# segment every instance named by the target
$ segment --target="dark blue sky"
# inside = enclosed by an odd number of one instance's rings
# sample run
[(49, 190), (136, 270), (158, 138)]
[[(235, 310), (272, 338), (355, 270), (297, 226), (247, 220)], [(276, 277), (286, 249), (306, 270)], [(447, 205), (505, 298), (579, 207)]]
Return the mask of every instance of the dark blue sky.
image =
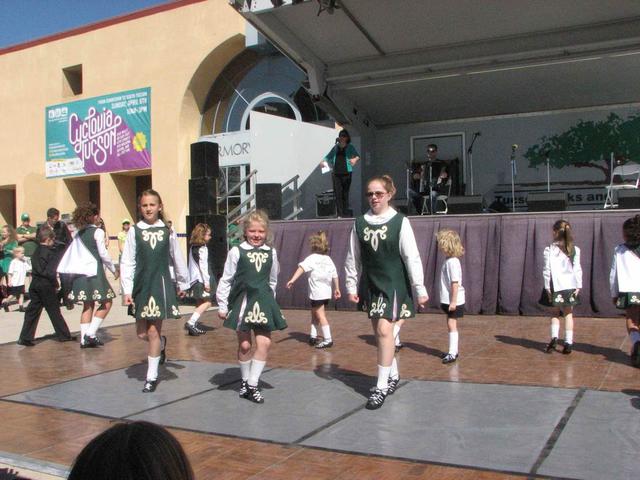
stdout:
[(0, 48), (22, 43), (110, 18), (144, 9), (148, 7), (172, 2), (169, 0), (0, 0)]

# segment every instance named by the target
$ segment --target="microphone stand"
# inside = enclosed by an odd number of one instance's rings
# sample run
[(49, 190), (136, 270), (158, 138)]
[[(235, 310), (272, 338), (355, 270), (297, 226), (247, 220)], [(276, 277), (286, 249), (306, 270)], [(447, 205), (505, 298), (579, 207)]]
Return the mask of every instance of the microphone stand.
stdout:
[(512, 198), (512, 211), (514, 212), (516, 211), (515, 206), (515, 178), (517, 175), (515, 157), (515, 151), (516, 149), (512, 147), (512, 152), (510, 157), (511, 169), (511, 176)]
[(473, 147), (474, 143), (479, 135), (479, 132), (475, 132), (473, 135), (472, 141), (467, 151), (469, 155), (469, 165), (470, 179), (471, 195), (474, 195), (474, 186), (473, 163)]
[(547, 192), (550, 192), (550, 163), (549, 152), (546, 152), (546, 160), (547, 180)]

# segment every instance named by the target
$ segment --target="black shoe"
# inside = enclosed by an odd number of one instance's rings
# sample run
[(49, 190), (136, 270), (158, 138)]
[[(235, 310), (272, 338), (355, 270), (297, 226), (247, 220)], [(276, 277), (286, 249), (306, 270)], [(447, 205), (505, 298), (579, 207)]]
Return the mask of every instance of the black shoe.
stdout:
[(161, 344), (163, 344), (161, 351), (160, 356), (159, 364), (164, 364), (166, 361), (166, 352), (167, 340), (166, 336), (161, 336)]
[(370, 396), (365, 407), (366, 409), (373, 410), (380, 408), (383, 404), (389, 391), (384, 391), (376, 388)]
[(248, 390), (248, 386), (247, 381), (243, 380), (242, 380), (240, 388), (238, 392), (239, 393), (239, 397), (243, 398), (247, 398)]
[(258, 404), (264, 403), (264, 398), (259, 388), (257, 387), (253, 387), (249, 385), (247, 385), (247, 393), (245, 397), (243, 397), (255, 403), (260, 403)]
[(151, 393), (155, 391), (157, 387), (157, 380), (146, 380), (142, 392), (145, 393)]
[(60, 342), (65, 342), (76, 341), (77, 337), (75, 336), (62, 336), (57, 338), (57, 340)]
[(189, 336), (197, 336), (205, 334), (206, 332), (198, 327), (197, 323), (194, 325), (192, 325), (187, 322), (184, 325), (185, 330), (187, 330)]
[(9, 311), (9, 306), (6, 302), (3, 306), (4, 311), (8, 313)]
[(35, 343), (33, 341), (29, 340), (25, 340), (19, 339), (16, 343), (19, 345), (27, 347), (31, 347), (35, 346)]
[(308, 344), (311, 346), (314, 346), (318, 344), (319, 342), (318, 338), (316, 337), (312, 337), (310, 336), (308, 340)]
[(640, 368), (640, 342), (635, 342), (633, 348), (631, 356), (631, 362), (632, 366), (639, 368)]
[(399, 377), (395, 379), (389, 378), (388, 381), (387, 395), (389, 395), (393, 394), (396, 390), (398, 386), (400, 379), (400, 377)]
[(565, 343), (564, 346), (562, 353), (566, 355), (571, 354), (572, 350), (572, 344), (570, 343)]
[(556, 349), (556, 346), (558, 342), (558, 338), (557, 337), (553, 337), (545, 349), (545, 353), (550, 353)]
[(18, 311), (23, 313), (27, 310), (22, 306), (20, 306), (18, 310)]
[(97, 337), (93, 336), (93, 337), (90, 336), (85, 334), (84, 337), (84, 343), (81, 343), (80, 348), (97, 348), (99, 345)]
[(329, 341), (323, 340), (323, 341), (316, 344), (315, 347), (315, 348), (319, 349), (323, 349), (332, 347), (333, 345), (333, 341)]
[(395, 345), (395, 351), (396, 353), (400, 351), (403, 347), (404, 349), (404, 344), (402, 343), (398, 343), (400, 344)]
[(453, 355), (449, 353), (442, 359), (442, 363), (444, 364), (455, 363), (459, 355), (457, 354)]

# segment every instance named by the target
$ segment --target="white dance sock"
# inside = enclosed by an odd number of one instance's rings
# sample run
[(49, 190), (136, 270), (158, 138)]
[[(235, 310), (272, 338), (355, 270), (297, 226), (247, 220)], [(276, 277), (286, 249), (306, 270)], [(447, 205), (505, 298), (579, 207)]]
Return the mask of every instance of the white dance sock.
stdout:
[(317, 329), (315, 325), (316, 324), (311, 324), (310, 331), (310, 337), (312, 338), (316, 338), (317, 336)]
[(160, 356), (156, 357), (152, 357), (148, 356), (148, 369), (146, 378), (148, 381), (152, 381), (157, 380), (158, 374), (158, 369), (160, 360)]
[(200, 314), (200, 313), (194, 311), (192, 314), (192, 315), (188, 321), (188, 324), (192, 326), (195, 326), (201, 315)]
[(559, 322), (558, 324), (552, 323), (551, 326), (551, 338), (557, 338), (559, 337), (559, 333), (560, 327)]
[(454, 356), (458, 354), (458, 348), (459, 332), (455, 331), (456, 332), (449, 332), (449, 349), (448, 353)]
[(565, 333), (565, 344), (572, 344), (573, 342), (573, 331), (571, 330), (566, 330)]
[(266, 361), (262, 361), (254, 359), (251, 362), (250, 372), (247, 383), (253, 387), (257, 387), (259, 380), (261, 374), (266, 364)]
[(386, 391), (388, 387), (388, 381), (390, 373), (392, 366), (384, 366), (378, 365), (378, 371), (377, 388), (381, 390)]
[(395, 380), (399, 378), (399, 375), (398, 364), (397, 360), (394, 356), (390, 369), (389, 378)]
[(84, 345), (84, 338), (86, 334), (88, 334), (89, 329), (91, 324), (87, 323), (81, 323), (80, 326), (80, 341), (81, 345)]
[(324, 340), (327, 341), (332, 341), (330, 326), (328, 325), (326, 325), (321, 327), (322, 332)]
[(88, 336), (92, 337), (96, 336), (97, 332), (100, 327), (100, 326), (104, 319), (96, 316), (93, 316), (87, 332), (86, 332)]

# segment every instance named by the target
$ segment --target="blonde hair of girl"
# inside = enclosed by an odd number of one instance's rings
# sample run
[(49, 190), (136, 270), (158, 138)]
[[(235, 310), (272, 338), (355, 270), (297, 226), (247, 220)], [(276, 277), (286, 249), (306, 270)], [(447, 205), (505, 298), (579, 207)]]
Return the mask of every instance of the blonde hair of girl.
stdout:
[(444, 229), (439, 231), (436, 235), (438, 246), (443, 253), (448, 257), (460, 257), (464, 255), (465, 251), (458, 233), (456, 231), (449, 229)]
[(310, 237), (309, 241), (312, 253), (314, 253), (326, 255), (329, 251), (329, 245), (327, 237), (325, 231), (320, 231)]

